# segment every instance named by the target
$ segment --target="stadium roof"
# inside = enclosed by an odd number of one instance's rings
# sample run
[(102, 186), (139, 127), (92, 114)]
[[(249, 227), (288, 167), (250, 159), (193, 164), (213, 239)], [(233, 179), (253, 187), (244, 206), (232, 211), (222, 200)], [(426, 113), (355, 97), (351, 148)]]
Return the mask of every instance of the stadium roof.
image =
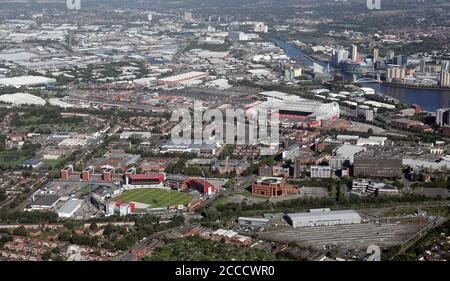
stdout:
[(46, 101), (40, 97), (36, 96), (26, 93), (17, 93), (13, 94), (5, 94), (0, 96), (0, 102), (2, 102), (17, 105), (23, 105), (27, 104), (32, 105), (45, 105)]
[(203, 186), (204, 187), (214, 187), (214, 185), (205, 180), (201, 179), (192, 178), (187, 180), (190, 183), (195, 183)]
[(49, 83), (55, 83), (57, 79), (51, 78), (49, 78), (41, 76), (19, 76), (17, 77), (13, 77), (0, 79), (0, 85), (16, 87), (24, 86), (45, 85)]
[(130, 180), (155, 180), (164, 181), (164, 175), (162, 174), (129, 174), (131, 175), (127, 175)]

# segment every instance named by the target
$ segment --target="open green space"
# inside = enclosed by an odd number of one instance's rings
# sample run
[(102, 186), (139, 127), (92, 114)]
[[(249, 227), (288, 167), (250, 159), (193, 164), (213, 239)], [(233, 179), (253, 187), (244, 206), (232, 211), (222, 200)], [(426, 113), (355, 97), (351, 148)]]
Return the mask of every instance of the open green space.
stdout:
[(192, 198), (190, 194), (177, 191), (170, 190), (156, 189), (136, 189), (126, 191), (118, 196), (113, 198), (115, 201), (132, 202), (137, 202), (147, 204), (152, 208), (157, 208), (178, 205), (184, 205), (188, 203)]
[(8, 167), (14, 167), (21, 163), (22, 161), (26, 159), (26, 157), (24, 157), (20, 151), (8, 150), (10, 151), (6, 151), (0, 152), (0, 164), (3, 166)]
[(62, 162), (63, 164), (65, 160), (65, 158), (59, 158), (61, 159), (49, 160), (43, 160), (44, 164), (49, 168), (54, 169), (55, 167), (62, 166)]

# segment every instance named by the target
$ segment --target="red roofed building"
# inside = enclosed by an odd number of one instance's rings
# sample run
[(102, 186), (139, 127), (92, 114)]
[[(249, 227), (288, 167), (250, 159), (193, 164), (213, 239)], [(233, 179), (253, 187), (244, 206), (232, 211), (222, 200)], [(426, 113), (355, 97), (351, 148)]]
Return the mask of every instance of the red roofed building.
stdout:
[(186, 184), (190, 189), (194, 189), (202, 193), (210, 195), (213, 193), (215, 188), (214, 185), (202, 179), (188, 179), (186, 180)]
[(125, 185), (124, 187), (128, 189), (135, 188), (162, 188), (164, 187), (164, 183), (165, 177), (163, 174), (126, 174), (125, 177)]
[(134, 214), (135, 208), (135, 203), (129, 202), (131, 203), (119, 201), (114, 201), (115, 206), (118, 207), (119, 207), (124, 204), (129, 204), (131, 209), (131, 213), (132, 211)]

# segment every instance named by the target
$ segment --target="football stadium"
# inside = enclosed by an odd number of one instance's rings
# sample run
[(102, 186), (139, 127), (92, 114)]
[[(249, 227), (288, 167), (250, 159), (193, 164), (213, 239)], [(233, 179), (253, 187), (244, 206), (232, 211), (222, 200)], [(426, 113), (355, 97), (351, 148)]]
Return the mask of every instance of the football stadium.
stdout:
[(246, 109), (250, 115), (255, 114), (260, 110), (265, 110), (272, 113), (278, 110), (278, 115), (280, 119), (294, 119), (305, 122), (319, 122), (323, 120), (334, 122), (340, 116), (340, 109), (339, 104), (335, 102), (327, 103), (323, 103), (320, 101), (306, 99), (285, 93), (276, 91), (270, 91), (266, 92), (260, 92), (259, 95), (263, 96), (267, 99), (264, 101), (257, 101), (247, 106)]

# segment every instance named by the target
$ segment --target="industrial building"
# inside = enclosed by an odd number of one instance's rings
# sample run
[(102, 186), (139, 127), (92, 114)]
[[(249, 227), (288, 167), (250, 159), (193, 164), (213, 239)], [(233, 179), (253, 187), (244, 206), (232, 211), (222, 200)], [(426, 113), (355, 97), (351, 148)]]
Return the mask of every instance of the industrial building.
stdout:
[(251, 237), (240, 235), (236, 232), (232, 230), (219, 229), (210, 234), (210, 238), (211, 240), (218, 241), (225, 241), (225, 243), (232, 244), (238, 246), (250, 245), (252, 241)]
[(184, 154), (186, 153), (191, 154), (195, 154), (198, 156), (208, 156), (213, 155), (216, 153), (217, 149), (218, 148), (216, 144), (205, 144), (207, 143), (197, 144), (194, 143), (190, 144), (176, 144), (170, 141), (169, 142), (161, 146), (161, 148), (160, 153), (163, 154), (167, 153)]
[(399, 119), (392, 120), (390, 125), (394, 128), (403, 129), (408, 129), (421, 130), (428, 131), (427, 127), (430, 129), (431, 132), (431, 128), (419, 121), (415, 120), (408, 119), (404, 118), (401, 118)]
[(243, 217), (239, 217), (238, 220), (238, 224), (241, 225), (248, 225), (260, 227), (266, 227), (269, 222), (269, 219), (265, 218), (259, 218)]
[(73, 199), (70, 199), (65, 203), (58, 209), (57, 213), (60, 218), (68, 218), (72, 217), (75, 213), (81, 206), (83, 201), (79, 199), (71, 198)]
[(177, 75), (164, 78), (157, 80), (157, 83), (172, 87), (184, 83), (188, 82), (193, 80), (204, 79), (208, 77), (208, 73), (206, 72), (199, 72), (193, 71), (195, 72), (190, 72)]
[(355, 156), (367, 150), (365, 149), (367, 148), (363, 147), (354, 145), (344, 144), (335, 150), (334, 153), (336, 156), (341, 157), (345, 160), (344, 161), (348, 160), (350, 164), (353, 164)]
[(151, 137), (151, 133), (150, 132), (146, 132), (130, 131), (125, 131), (127, 132), (122, 132), (120, 135), (120, 139), (128, 139), (132, 136), (136, 136), (141, 138), (148, 139)]
[(388, 138), (387, 137), (383, 137), (371, 136), (368, 138), (359, 138), (357, 142), (357, 146), (384, 146)]
[(35, 201), (33, 195), (33, 201), (28, 205), (26, 209), (31, 210), (42, 210), (49, 209), (55, 206), (57, 202), (61, 199), (61, 197), (57, 195), (41, 195), (43, 196), (39, 196)]
[(354, 211), (350, 210), (344, 210), (332, 211), (327, 208), (323, 209), (312, 209), (308, 212), (302, 213), (291, 213), (286, 215), (287, 221), (294, 227), (314, 226), (325, 225), (352, 224), (357, 224), (361, 223), (361, 218), (359, 214)]

